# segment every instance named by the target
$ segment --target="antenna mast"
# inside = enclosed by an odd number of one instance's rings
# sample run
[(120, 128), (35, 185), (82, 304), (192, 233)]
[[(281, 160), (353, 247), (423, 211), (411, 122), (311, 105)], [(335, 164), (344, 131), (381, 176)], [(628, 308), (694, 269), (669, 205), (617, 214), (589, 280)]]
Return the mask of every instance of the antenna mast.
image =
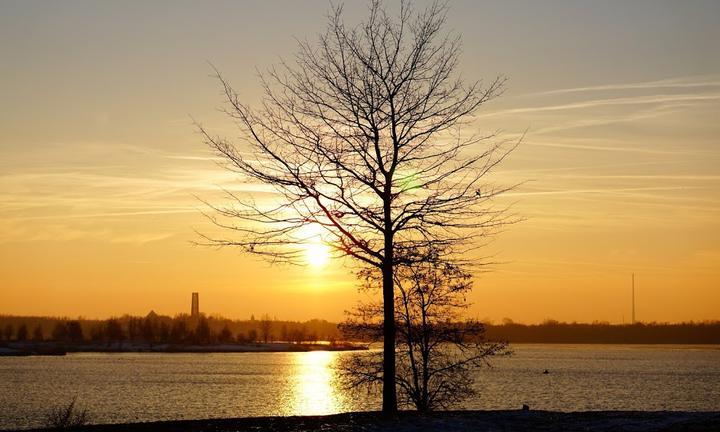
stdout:
[(633, 272), (632, 277), (632, 324), (635, 324), (635, 276)]

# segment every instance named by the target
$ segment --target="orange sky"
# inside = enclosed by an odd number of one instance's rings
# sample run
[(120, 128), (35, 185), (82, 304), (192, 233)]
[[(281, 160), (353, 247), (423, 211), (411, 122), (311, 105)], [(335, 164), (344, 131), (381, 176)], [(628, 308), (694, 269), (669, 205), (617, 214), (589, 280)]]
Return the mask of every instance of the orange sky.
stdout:
[[(233, 137), (234, 127), (215, 110), (223, 102), (206, 60), (214, 62), (251, 103), (259, 96), (255, 68), (264, 68), (294, 53), (294, 37), (311, 37), (324, 27), (325, 0), (298, 4), (294, 2), (214, 3), (155, 2), (151, 5), (7, 2), (0, 4), (0, 86), (0, 314), (32, 314), (100, 317), (153, 310), (169, 314), (189, 310), (190, 292), (199, 290), (203, 311), (242, 318), (265, 313), (287, 319), (325, 318), (338, 321), (359, 297), (346, 262), (304, 268), (271, 266), (233, 250), (215, 250), (190, 245), (197, 231), (211, 230), (196, 197), (219, 199), (218, 187), (257, 189), (258, 185), (242, 185), (217, 165), (193, 127), (190, 114), (215, 132)], [(500, 130), (509, 140), (529, 129), (524, 143), (492, 178), (500, 183), (530, 180), (503, 200), (527, 220), (508, 228), (485, 251), (503, 263), (477, 279), (470, 315), (482, 318), (537, 322), (546, 319), (622, 322), (630, 317), (630, 274), (637, 274), (637, 319), (651, 321), (720, 319), (720, 112), (720, 57), (716, 56), (720, 7), (717, 2), (638, 1), (634, 2), (489, 2), (453, 1), (447, 26), (464, 35), (463, 77), (486, 79), (502, 72), (510, 78), (507, 93), (479, 112), (474, 125), (480, 131)], [(349, 19), (364, 14), (363, 6), (348, 5)]]

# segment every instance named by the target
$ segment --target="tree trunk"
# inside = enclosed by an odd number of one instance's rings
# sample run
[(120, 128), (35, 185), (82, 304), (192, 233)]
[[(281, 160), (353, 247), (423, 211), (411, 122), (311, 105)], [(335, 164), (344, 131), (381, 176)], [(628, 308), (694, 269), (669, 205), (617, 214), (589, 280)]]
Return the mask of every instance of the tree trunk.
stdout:
[(393, 266), (394, 254), (393, 235), (391, 225), (391, 179), (387, 175), (385, 190), (386, 195), (384, 205), (385, 232), (384, 237), (384, 260), (382, 264), (383, 282), (383, 310), (384, 314), (383, 325), (383, 367), (382, 412), (386, 415), (394, 415), (397, 411), (395, 348), (396, 340), (396, 333), (394, 299), (394, 281)]
[(383, 266), (382, 270), (383, 274), (383, 301), (384, 315), (383, 332), (384, 336), (383, 341), (383, 391), (382, 412), (385, 414), (395, 414), (397, 411), (397, 404), (395, 374), (395, 351), (396, 333), (394, 309), (394, 299), (393, 272), (392, 257), (388, 258), (386, 254), (386, 261)]

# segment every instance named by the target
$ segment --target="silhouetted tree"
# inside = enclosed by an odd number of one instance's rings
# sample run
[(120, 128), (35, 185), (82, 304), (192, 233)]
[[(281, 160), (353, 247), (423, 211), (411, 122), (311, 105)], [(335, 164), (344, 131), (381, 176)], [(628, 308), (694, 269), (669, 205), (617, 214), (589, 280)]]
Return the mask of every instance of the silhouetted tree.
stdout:
[(146, 317), (142, 323), (141, 331), (143, 340), (151, 345), (155, 342), (156, 334), (156, 323), (150, 317)]
[(132, 341), (136, 341), (141, 339), (143, 335), (142, 326), (143, 322), (140, 318), (132, 317), (127, 318), (127, 329), (128, 339)]
[(68, 339), (68, 335), (66, 323), (63, 321), (59, 321), (54, 324), (53, 330), (51, 334), (53, 340), (55, 341), (64, 342)]
[(460, 38), (442, 34), (447, 8), (435, 2), (425, 10), (414, 14), (404, 2), (397, 17), (391, 16), (378, 1), (371, 2), (368, 19), (353, 28), (344, 25), (341, 6), (332, 10), (327, 29), (315, 44), (300, 42), (294, 64), (284, 63), (262, 78), (266, 97), (259, 111), (244, 104), (228, 81), (217, 73), (228, 103), (226, 112), (239, 126), (249, 147), (238, 150), (230, 141), (214, 136), (199, 126), (207, 142), (243, 180), (271, 184), (278, 198), (256, 202), (249, 193), (229, 194), (235, 204), (227, 207), (210, 206), (217, 212), (209, 218), (219, 226), (231, 229), (235, 238), (205, 238), (209, 245), (237, 246), (275, 262), (301, 262), (307, 243), (319, 236), (338, 256), (349, 256), (381, 272), (384, 328), (383, 348), (386, 376), (383, 386), (383, 412), (390, 413), (397, 411), (395, 376), (394, 266), (424, 261), (427, 249), (441, 247), (448, 256), (460, 257), (482, 237), (506, 221), (503, 210), (490, 208), (490, 200), (507, 189), (486, 184), (485, 177), (514, 147), (489, 141), (490, 136), (458, 132), (480, 106), (502, 93), (504, 80), (498, 77), (485, 86), (480, 83), (464, 84), (455, 72), (460, 56)]
[(211, 338), (211, 333), (208, 321), (205, 316), (201, 316), (198, 321), (198, 323), (195, 332), (195, 338), (196, 342), (202, 344), (206, 344), (210, 342)]
[(19, 341), (26, 341), (28, 337), (28, 332), (27, 325), (24, 323), (18, 327), (16, 335), (16, 340)]
[(170, 329), (169, 325), (165, 322), (161, 322), (159, 328), (159, 339), (162, 343), (166, 343), (169, 341), (170, 337)]
[(255, 329), (251, 329), (248, 333), (248, 342), (257, 342), (258, 340), (258, 335), (256, 330)]
[(181, 317), (177, 317), (173, 320), (172, 327), (170, 333), (170, 338), (171, 342), (176, 343), (182, 343), (188, 340), (188, 333), (187, 323), (185, 319)]
[(292, 341), (296, 343), (296, 344), (300, 344), (304, 342), (306, 339), (306, 330), (304, 327), (300, 327), (298, 328), (297, 328), (291, 332), (292, 338), (291, 336)]
[(66, 323), (67, 329), (67, 337), (71, 342), (75, 343), (79, 343), (83, 341), (84, 337), (82, 328), (79, 321), (69, 321)]
[(281, 328), (281, 334), (280, 339), (285, 342), (288, 342), (290, 339), (288, 328), (286, 324), (283, 324)]
[(102, 324), (98, 324), (93, 326), (92, 325), (90, 332), (90, 339), (94, 342), (99, 342), (105, 339), (105, 326)]
[(42, 326), (39, 324), (34, 328), (33, 335), (33, 341), (43, 341), (44, 338)]
[(12, 324), (7, 324), (4, 329), (4, 334), (6, 342), (7, 341), (11, 341), (14, 333), (14, 326), (13, 328)]
[[(396, 380), (400, 388), (400, 402), (424, 412), (439, 408), (447, 408), (474, 394), (472, 375), (475, 369), (487, 364), (489, 357), (509, 352), (505, 343), (486, 342), (484, 336), (484, 326), (478, 321), (462, 319), (461, 312), (467, 308), (465, 297), (472, 287), (471, 275), (455, 265), (436, 259), (423, 263), (395, 267), (395, 281), (397, 289), (395, 316), (398, 323), (398, 346)], [(382, 307), (375, 303), (361, 305), (341, 327), (347, 337), (374, 340), (382, 339)], [(372, 352), (349, 357), (343, 367), (343, 374), (351, 386), (376, 385), (382, 380), (382, 359), (376, 354)], [(363, 272), (365, 289), (372, 289), (377, 286), (377, 277), (371, 272)]]
[(114, 342), (121, 346), (123, 341), (125, 340), (125, 333), (119, 320), (114, 318), (106, 320), (106, 325), (105, 334), (108, 340), (108, 345)]
[(219, 335), (219, 338), (220, 342), (225, 343), (231, 342), (233, 340), (233, 336), (231, 331), (228, 325), (226, 324), (225, 324), (222, 329)]
[(264, 343), (268, 343), (270, 341), (272, 332), (272, 326), (273, 324), (271, 319), (268, 314), (264, 314), (261, 318), (259, 323), (260, 333), (262, 339)]

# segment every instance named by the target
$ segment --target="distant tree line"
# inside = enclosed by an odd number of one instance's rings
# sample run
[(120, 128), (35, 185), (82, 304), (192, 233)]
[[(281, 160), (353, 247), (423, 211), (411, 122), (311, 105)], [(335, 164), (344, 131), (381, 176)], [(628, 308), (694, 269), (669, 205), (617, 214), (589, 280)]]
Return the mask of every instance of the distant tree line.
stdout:
[[(503, 341), (511, 343), (544, 343), (595, 344), (720, 344), (720, 321), (685, 322), (679, 323), (658, 323), (612, 324), (605, 322), (581, 323), (569, 323), (552, 320), (547, 320), (540, 324), (526, 324), (516, 323), (506, 318), (503, 323), (497, 324), (482, 322), (486, 340)], [(369, 338), (357, 338), (356, 340), (373, 341)]]
[[(276, 320), (266, 315), (248, 320), (232, 320), (216, 316), (193, 318), (186, 314), (181, 314), (174, 317), (158, 315), (151, 313), (144, 317), (124, 316), (101, 320), (42, 317), (0, 316), (0, 342), (15, 341), (55, 341), (69, 343), (93, 342), (98, 343), (146, 342), (153, 344), (185, 344), (246, 343), (334, 341), (342, 339), (336, 324), (323, 320), (313, 320), (302, 322)], [(488, 340), (507, 341), (511, 343), (591, 343), (624, 344), (642, 343), (649, 344), (665, 343), (670, 344), (720, 344), (720, 321), (672, 323), (642, 323), (618, 325), (604, 322), (584, 323), (569, 323), (547, 320), (540, 324), (522, 324), (506, 319), (500, 324), (483, 323)]]
[(201, 315), (195, 318), (183, 313), (174, 317), (162, 316), (152, 312), (145, 317), (125, 316), (99, 320), (37, 317), (0, 316), (0, 341), (37, 341), (52, 341), (66, 343), (91, 343), (120, 344), (127, 342), (140, 342), (152, 344), (205, 344), (228, 343), (260, 343), (281, 342), (300, 343), (320, 341), (334, 342), (339, 336), (336, 324), (321, 320), (312, 320), (304, 322), (282, 321), (263, 315), (259, 320), (253, 317), (249, 320), (232, 320), (220, 317)]
[(720, 344), (720, 321), (672, 323), (658, 323), (612, 324), (604, 322), (584, 323), (569, 323), (547, 320), (540, 324), (531, 325), (515, 323), (507, 319), (500, 325), (485, 324), (487, 337), (493, 340), (505, 340), (514, 343), (588, 343), (611, 344)]

